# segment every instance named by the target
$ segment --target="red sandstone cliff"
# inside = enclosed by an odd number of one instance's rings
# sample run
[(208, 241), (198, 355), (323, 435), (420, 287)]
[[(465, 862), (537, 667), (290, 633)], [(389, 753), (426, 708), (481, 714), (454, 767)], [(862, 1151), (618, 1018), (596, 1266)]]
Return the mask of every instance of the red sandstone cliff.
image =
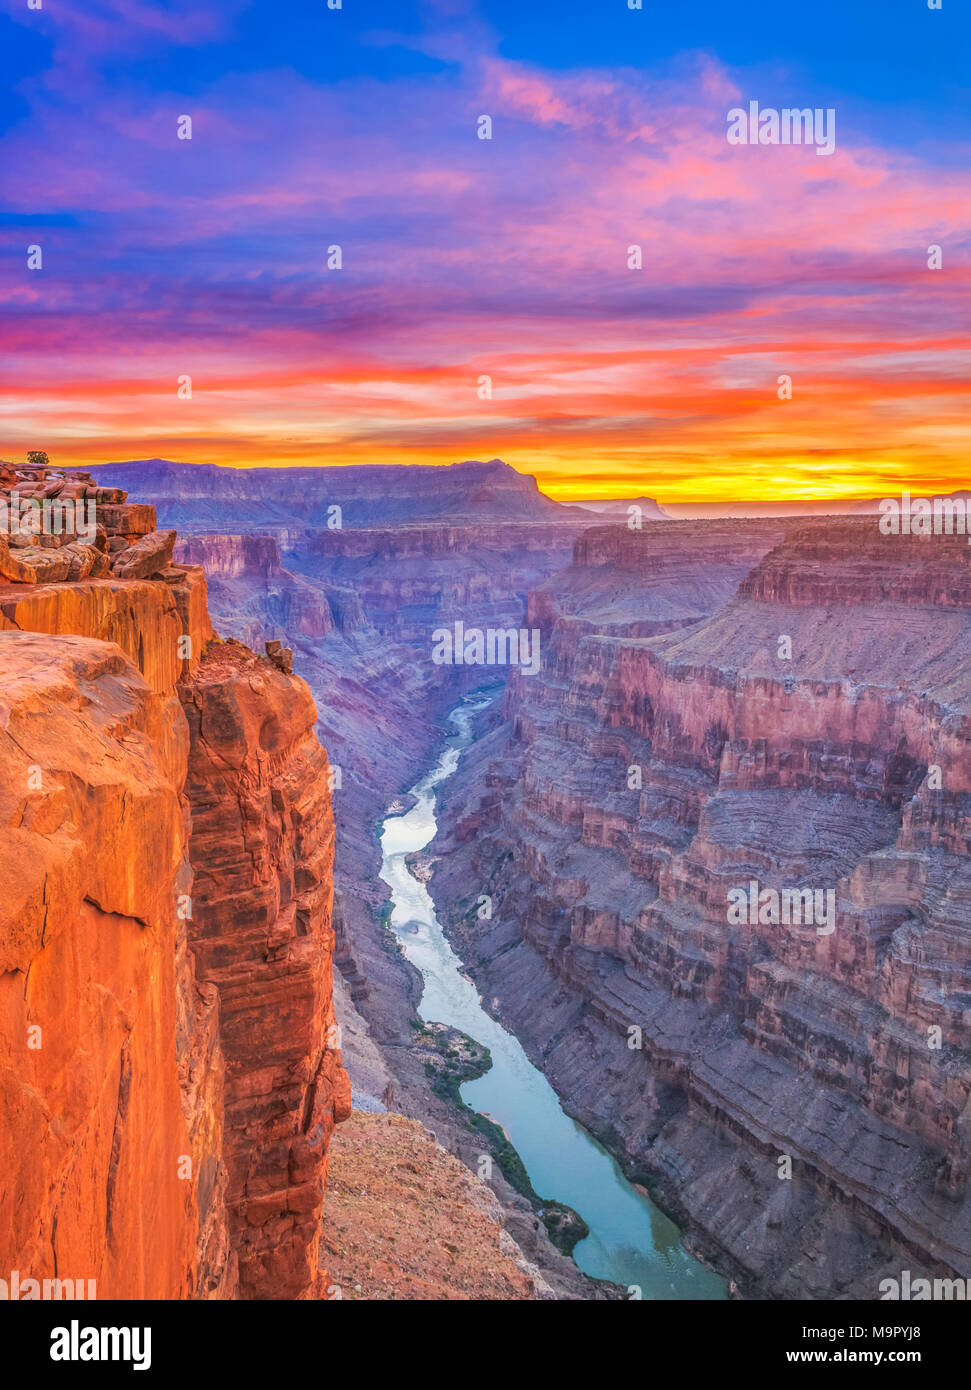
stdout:
[(227, 1065), (223, 1156), (229, 1171), (227, 1198), (233, 1247), (239, 1258), (241, 1296), (297, 1298), (316, 1293), (317, 1251), (329, 1141), (335, 1122), (350, 1113), (349, 1086), (340, 1064), (332, 999), (334, 830), (326, 755), (312, 732), (317, 713), (304, 681), (282, 673), (237, 644), (215, 644), (180, 692), (190, 728), (190, 756), (186, 793), (193, 810), (190, 856), (194, 872), (191, 938), (199, 979), (216, 984), (220, 1000), (220, 1034)]
[[(202, 570), (171, 565), (171, 543), (141, 544), (154, 530), (153, 508), (127, 505), (122, 494), (99, 508), (101, 549), (119, 575), (135, 569), (139, 577), (72, 578), (61, 557), (77, 545), (74, 536), (6, 550), (35, 573), (8, 564), (0, 590), (0, 1096), (0, 1275), (18, 1269), (22, 1278), (96, 1279), (99, 1298), (304, 1297), (320, 1293), (317, 1247), (330, 1132), (349, 1109), (348, 1087), (336, 1045), (331, 998), (333, 830), (325, 755), (312, 734), (316, 713), (305, 684), (235, 644), (212, 643)], [(48, 496), (64, 490), (53, 474), (33, 481)]]

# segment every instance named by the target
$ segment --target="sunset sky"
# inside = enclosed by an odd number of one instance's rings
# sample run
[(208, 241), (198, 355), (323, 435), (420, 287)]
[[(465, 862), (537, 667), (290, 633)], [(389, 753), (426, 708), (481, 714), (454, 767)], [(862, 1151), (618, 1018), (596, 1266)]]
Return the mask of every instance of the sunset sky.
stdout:
[[(152, 457), (225, 465), (446, 462), (500, 456), (559, 498), (648, 494), (664, 500), (865, 496), (969, 486), (971, 322), (971, 6), (955, 0), (932, 12), (923, 0), (820, 0), (788, 6), (649, 0), (636, 12), (623, 0), (347, 0), (335, 11), (323, 0), (44, 0), (40, 12), (10, 0), (0, 18), (2, 163), (0, 167), (1, 457), (43, 447), (64, 465)], [(807, 147), (729, 145), (726, 112), (752, 99), (764, 107), (835, 107), (837, 150), (828, 158)], [(793, 400), (777, 399), (779, 374), (792, 376)], [(643, 270), (628, 270), (629, 245), (643, 247)], [(342, 247), (343, 268), (327, 270), (328, 246)], [(176, 138), (179, 116), (192, 117), (192, 141)], [(943, 269), (928, 270), (929, 245), (942, 246)], [(43, 269), (28, 270), (28, 246), (42, 247)], [(476, 138), (480, 115), (492, 117), (493, 139)], [(177, 398), (180, 375), (192, 376), (192, 400)], [(492, 377), (491, 400), (476, 391), (481, 375)]]

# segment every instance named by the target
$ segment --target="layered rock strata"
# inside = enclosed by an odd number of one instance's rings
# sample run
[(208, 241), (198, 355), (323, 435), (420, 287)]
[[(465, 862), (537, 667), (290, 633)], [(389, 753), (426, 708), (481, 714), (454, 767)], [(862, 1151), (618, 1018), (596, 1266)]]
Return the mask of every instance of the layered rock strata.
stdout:
[[(874, 520), (793, 523), (710, 618), (684, 623), (710, 575), (703, 522), (678, 555), (665, 556), (676, 522), (630, 534), (599, 531), (580, 540), (571, 572), (535, 600), (550, 617), (543, 673), (514, 677), (505, 712), (446, 787), (435, 891), (451, 903), (454, 935), (487, 999), (494, 998), (574, 1113), (605, 1140), (689, 1227), (696, 1242), (757, 1297), (877, 1297), (880, 1280), (917, 1267), (940, 1277), (971, 1277), (971, 707), (971, 553), (963, 537), (883, 537)], [(729, 917), (731, 892), (768, 889), (831, 892), (834, 925)], [(638, 619), (603, 604), (604, 567), (638, 564), (645, 603)], [(656, 635), (623, 635), (626, 620), (669, 626)], [(471, 908), (481, 892), (493, 897), (493, 921), (481, 922)]]
[(78, 472), (67, 473), (47, 466), (2, 464), (0, 470), (0, 580), (8, 583), (69, 582), (115, 574), (125, 579), (152, 578), (170, 566), (177, 533), (158, 530), (155, 510), (151, 505), (129, 503), (125, 490), (100, 486), (91, 474)]

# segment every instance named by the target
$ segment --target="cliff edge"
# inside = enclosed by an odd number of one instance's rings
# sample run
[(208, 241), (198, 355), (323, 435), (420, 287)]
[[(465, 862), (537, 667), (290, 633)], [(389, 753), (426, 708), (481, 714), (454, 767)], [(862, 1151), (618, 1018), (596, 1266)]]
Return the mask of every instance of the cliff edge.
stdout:
[[(0, 1272), (28, 1280), (95, 1281), (98, 1298), (307, 1298), (323, 1293), (317, 1252), (330, 1134), (351, 1109), (332, 1005), (333, 826), (326, 755), (313, 734), (317, 710), (304, 682), (236, 643), (221, 643), (211, 631), (202, 569), (171, 564), (175, 534), (156, 531), (154, 509), (80, 475), (17, 467), (0, 475), (0, 505), (19, 525), (0, 540), (0, 1168)], [(46, 524), (59, 501), (60, 526)]]

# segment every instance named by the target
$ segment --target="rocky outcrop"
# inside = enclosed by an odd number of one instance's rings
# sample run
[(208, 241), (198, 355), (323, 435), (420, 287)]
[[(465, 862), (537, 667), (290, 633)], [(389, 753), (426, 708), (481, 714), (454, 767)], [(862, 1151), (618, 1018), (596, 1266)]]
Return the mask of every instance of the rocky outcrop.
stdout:
[(0, 581), (5, 581), (11, 583), (37, 583), (37, 570), (35, 566), (27, 562), (18, 556), (15, 550), (11, 552), (7, 538), (0, 535)]
[(0, 581), (16, 583), (59, 583), (102, 577), (112, 572), (125, 579), (153, 578), (171, 563), (175, 532), (157, 532), (155, 507), (147, 504), (128, 504), (125, 490), (101, 487), (89, 473), (67, 472), (46, 466), (27, 464), (0, 467)]
[(112, 565), (112, 572), (120, 578), (131, 579), (151, 578), (167, 569), (171, 564), (176, 537), (175, 531), (156, 531), (143, 536), (124, 551), (116, 556)]
[(317, 714), (305, 684), (236, 644), (215, 643), (180, 693), (189, 723), (190, 755), (186, 794), (194, 809), (190, 853), (194, 873), (190, 935), (199, 979), (215, 984), (220, 998), (220, 1035), (227, 1064), (224, 1157), (230, 1175), (227, 1196), (232, 1244), (239, 1260), (240, 1292), (243, 1297), (293, 1298), (317, 1295), (317, 1252), (329, 1141), (335, 1122), (350, 1113), (350, 1086), (340, 1064), (331, 991), (334, 834), (326, 755), (312, 732)]
[[(94, 1279), (99, 1298), (294, 1298), (318, 1294), (317, 1244), (331, 1130), (350, 1107), (331, 1003), (333, 833), (326, 756), (312, 733), (317, 714), (305, 683), (236, 644), (213, 641), (202, 569), (171, 564), (169, 538), (155, 551), (155, 509), (113, 492), (99, 510), (118, 555), (154, 553), (149, 580), (114, 577), (0, 583), (0, 921), (0, 1268), (34, 1279)], [(60, 545), (39, 548), (63, 557)]]
[[(478, 982), (541, 1062), (573, 1114), (600, 1135), (688, 1226), (696, 1243), (739, 1279), (743, 1291), (764, 1297), (876, 1297), (880, 1279), (916, 1265), (944, 1278), (971, 1275), (971, 971), (971, 607), (965, 538), (882, 537), (873, 520), (789, 523), (785, 539), (768, 541), (731, 600), (695, 621), (699, 594), (711, 601), (711, 525), (667, 522), (639, 533), (598, 531), (580, 539), (572, 569), (538, 598), (550, 632), (540, 676), (514, 676), (503, 725), (498, 721), (447, 786), (436, 890), (452, 903), (454, 935)], [(833, 924), (728, 915), (733, 889), (816, 890), (833, 895)], [(643, 621), (663, 620), (668, 632), (628, 632), (602, 571), (621, 565), (640, 576)], [(481, 892), (493, 898), (493, 921), (480, 922), (472, 908)], [(682, 554), (664, 550), (680, 529)]]
[(77, 634), (117, 644), (156, 692), (172, 691), (179, 678), (194, 669), (208, 640), (213, 636), (207, 607), (205, 578), (201, 569), (173, 568), (158, 582), (134, 583), (113, 578), (67, 584), (0, 587), (0, 631), (15, 630), (56, 634)]

